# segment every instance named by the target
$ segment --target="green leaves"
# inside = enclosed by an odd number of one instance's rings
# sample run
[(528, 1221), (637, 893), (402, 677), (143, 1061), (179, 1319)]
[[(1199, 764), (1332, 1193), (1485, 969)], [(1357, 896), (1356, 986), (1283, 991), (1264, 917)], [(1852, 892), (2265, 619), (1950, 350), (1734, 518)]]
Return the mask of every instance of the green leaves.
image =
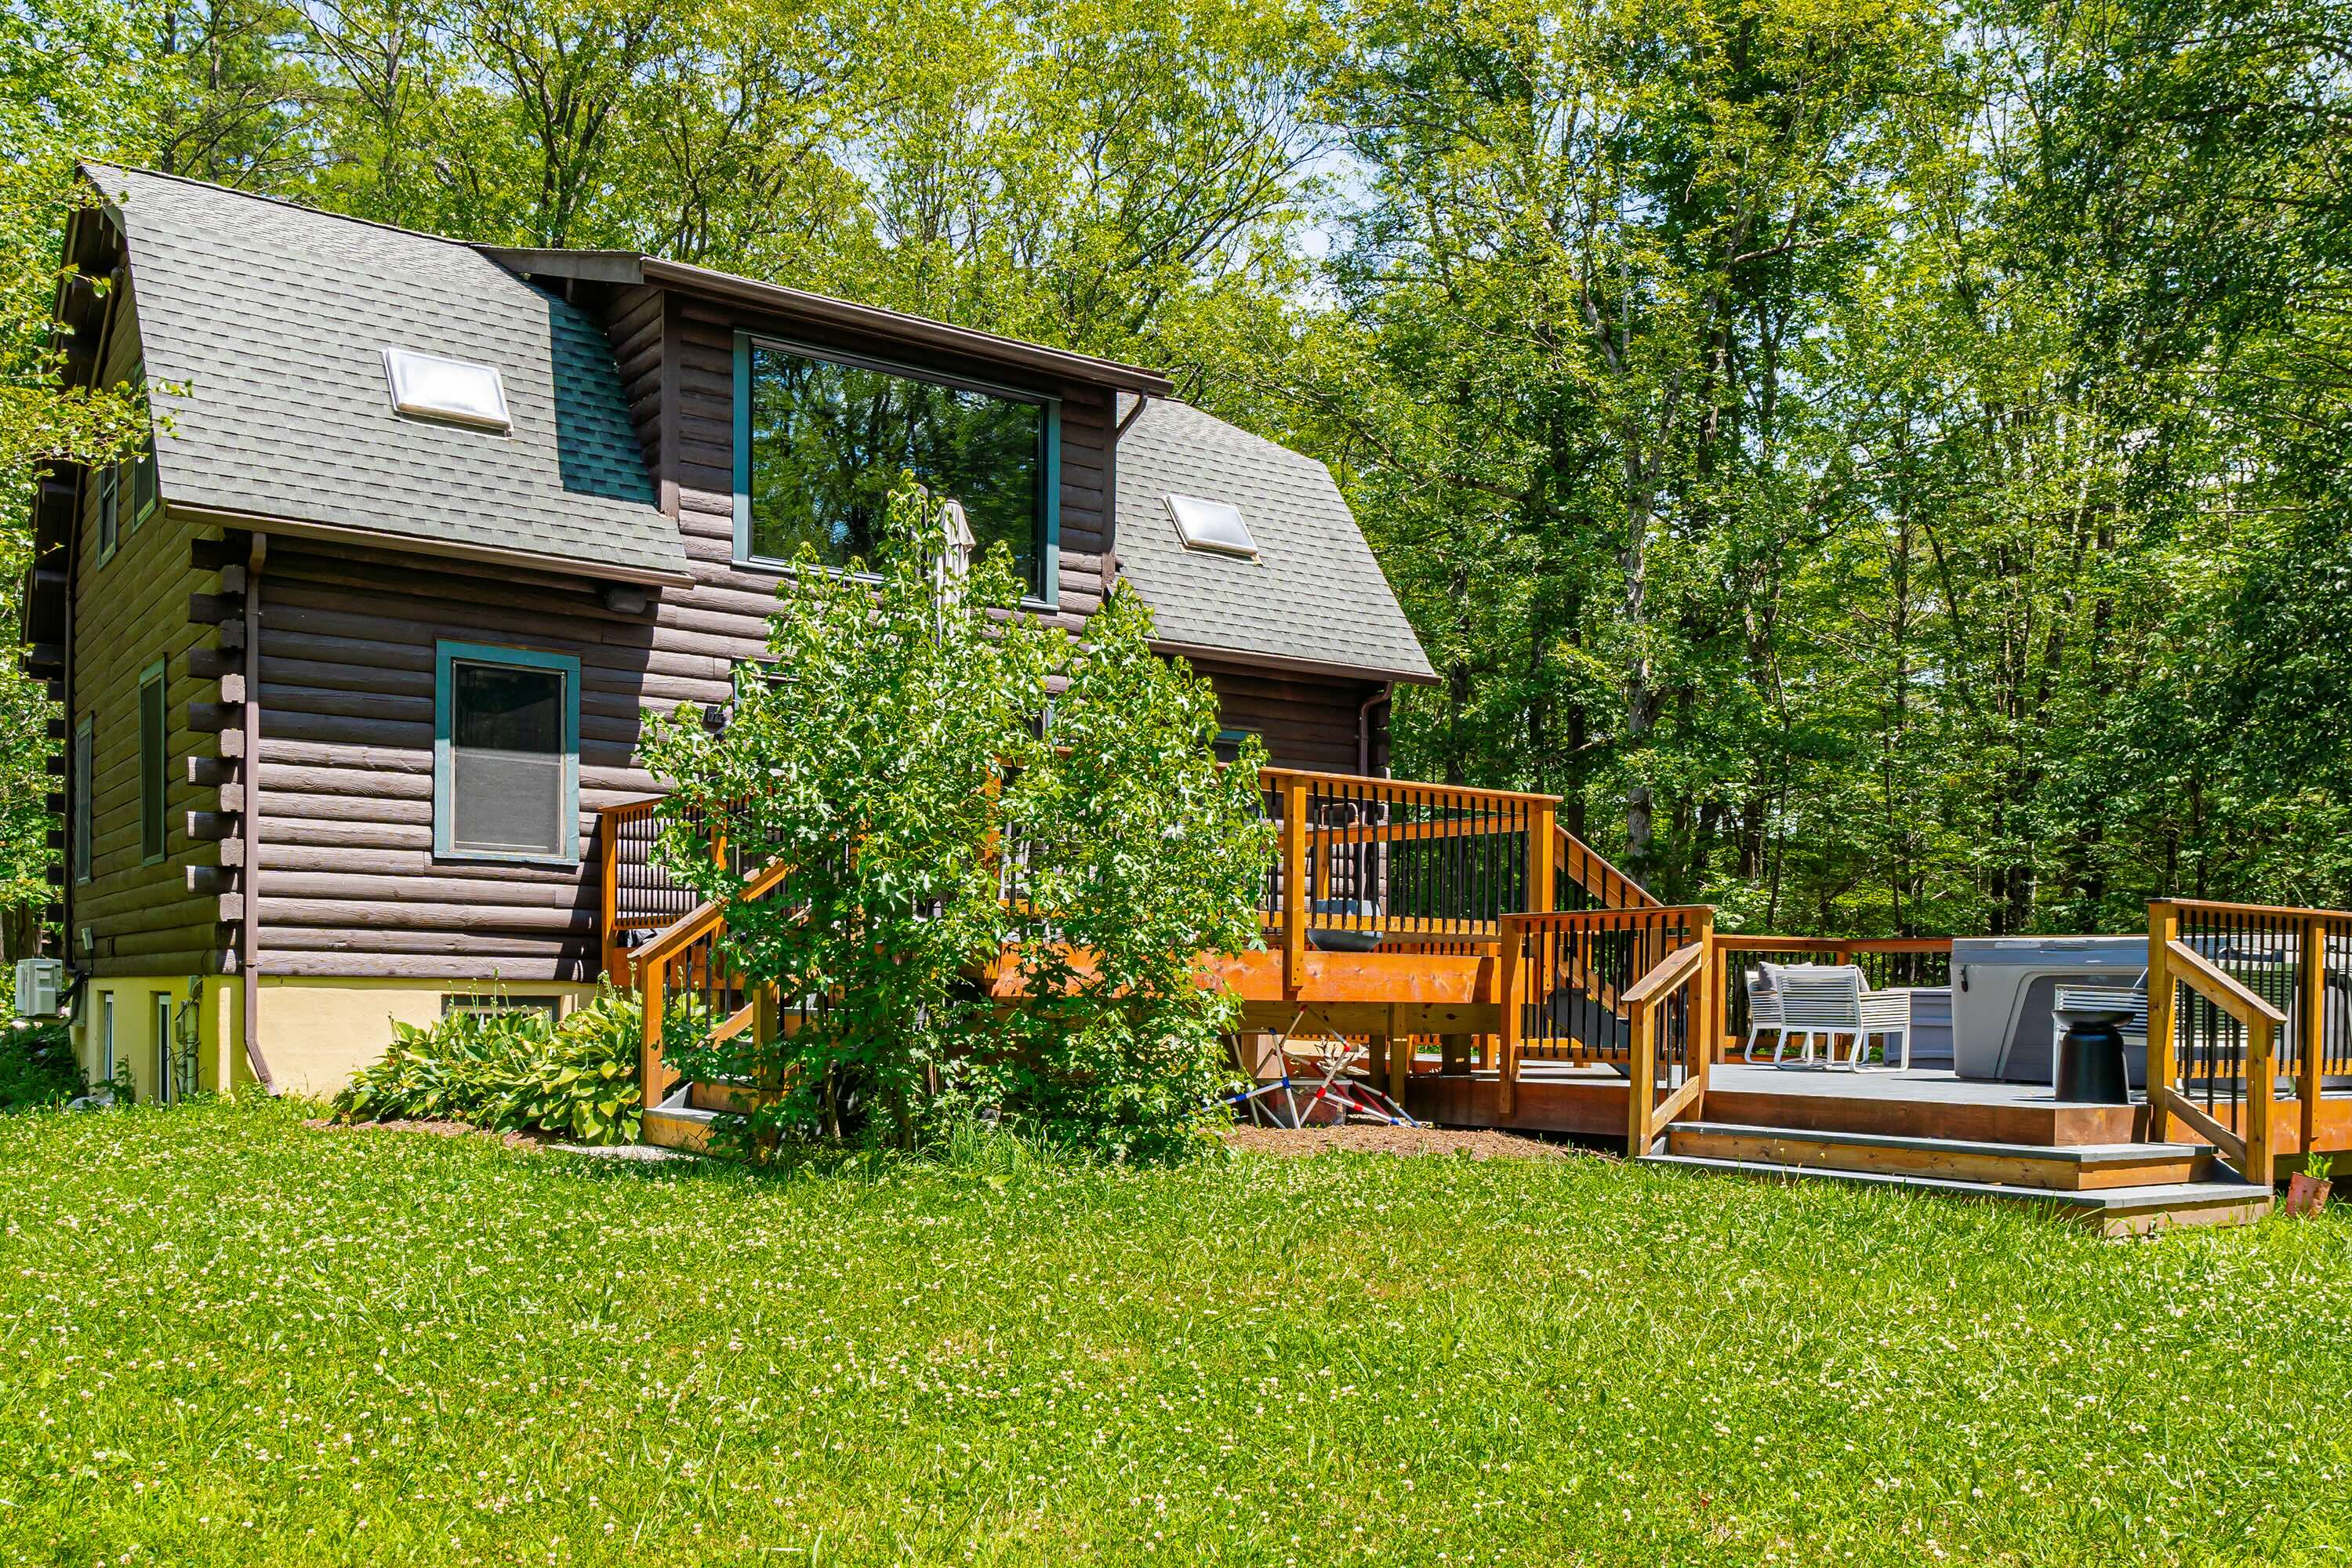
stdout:
[(450, 1012), (427, 1028), (393, 1021), (394, 1044), (383, 1058), (359, 1071), (332, 1104), (342, 1121), (455, 1120), (487, 1128), (533, 1131), (583, 1143), (633, 1143), (639, 1138), (642, 1101), (635, 1073), (643, 1015), (635, 996), (602, 984), (595, 999), (552, 1025), (538, 1008)]
[[(693, 1075), (771, 1088), (782, 1097), (751, 1115), (752, 1145), (785, 1132), (864, 1137), (908, 1147), (938, 1123), (982, 1110), (1028, 1122), (1047, 1138), (1097, 1152), (1157, 1158), (1191, 1145), (1210, 1089), (1225, 1004), (1193, 983), (1196, 954), (1250, 944), (1270, 838), (1255, 797), (1255, 761), (1222, 773), (1214, 764), (1215, 699), (1206, 683), (1149, 651), (1149, 614), (1128, 590), (1114, 593), (1076, 639), (1018, 610), (1021, 591), (1001, 550), (942, 588), (926, 548), (939, 534), (937, 503), (911, 481), (891, 499), (885, 547), (867, 579), (806, 569), (785, 583), (771, 624), (772, 666), (742, 670), (730, 722), (715, 736), (691, 707), (646, 721), (646, 765), (673, 782), (661, 851), (672, 875), (706, 898), (732, 898), (740, 876), (715, 862), (706, 825), (720, 821), (742, 867), (792, 866), (782, 895), (733, 908), (727, 957), (740, 973), (776, 987), (793, 1026), (777, 1037), (685, 1045), (679, 1061)], [(982, 979), (1009, 950), (1032, 1000), (1009, 1008), (987, 994)]]

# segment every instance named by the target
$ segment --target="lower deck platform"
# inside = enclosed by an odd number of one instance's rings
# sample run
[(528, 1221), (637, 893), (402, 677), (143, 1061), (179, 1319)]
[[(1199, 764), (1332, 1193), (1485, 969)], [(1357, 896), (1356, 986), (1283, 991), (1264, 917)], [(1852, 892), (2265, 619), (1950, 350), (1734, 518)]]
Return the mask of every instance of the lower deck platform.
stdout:
[[(1962, 1080), (1948, 1070), (1839, 1072), (1719, 1062), (1711, 1067), (1704, 1110), (1709, 1120), (1790, 1129), (2053, 1146), (2108, 1144), (2134, 1142), (2145, 1132), (2146, 1105), (2113, 1106), (2060, 1102), (2046, 1087)], [(1529, 1060), (1521, 1065), (1516, 1106), (1505, 1115), (1500, 1074), (1488, 1070), (1452, 1076), (1431, 1070), (1435, 1061), (1424, 1056), (1408, 1080), (1404, 1107), (1415, 1118), (1450, 1126), (1491, 1127), (1601, 1138), (1622, 1138), (1627, 1122), (1626, 1079), (1610, 1068)]]

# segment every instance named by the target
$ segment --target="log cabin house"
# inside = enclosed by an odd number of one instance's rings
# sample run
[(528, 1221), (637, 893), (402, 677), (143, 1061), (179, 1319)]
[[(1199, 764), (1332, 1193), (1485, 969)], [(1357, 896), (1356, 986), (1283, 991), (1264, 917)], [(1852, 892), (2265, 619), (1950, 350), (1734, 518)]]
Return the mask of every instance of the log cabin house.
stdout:
[(802, 540), (841, 560), (863, 544), (878, 484), (903, 463), (963, 500), (982, 544), (1004, 540), (1033, 584), (1032, 613), (1075, 626), (1121, 576), (1143, 592), (1164, 643), (1214, 682), (1231, 731), (1259, 733), (1278, 764), (1360, 774), (1385, 770), (1389, 692), (1433, 671), (1325, 467), (1171, 398), (1166, 377), (1138, 368), (630, 253), (507, 250), (396, 229), (172, 176), (88, 166), (99, 203), (73, 216), (58, 314), (75, 384), (144, 384), (153, 409), (149, 450), (120, 467), (52, 469), (39, 483), (25, 660), (66, 709), (58, 918), (82, 996), (74, 1015), (90, 1078), (126, 1068), (143, 1098), (265, 1078), (278, 1088), (330, 1091), (389, 1040), (388, 1017), (421, 1021), (492, 993), (560, 1010), (591, 989), (611, 956), (598, 812), (656, 791), (632, 754), (645, 708), (728, 700), (735, 665), (763, 652), (765, 614)]
[[(143, 1098), (254, 1082), (323, 1092), (383, 1047), (392, 1017), (420, 1021), (497, 996), (562, 1011), (608, 973), (645, 995), (647, 1139), (692, 1148), (731, 1089), (677, 1082), (658, 1045), (665, 999), (693, 992), (727, 1029), (774, 1021), (722, 960), (729, 900), (697, 905), (649, 860), (659, 783), (635, 765), (641, 714), (685, 700), (724, 705), (803, 541), (842, 561), (864, 544), (882, 475), (905, 465), (961, 500), (981, 543), (1005, 542), (1030, 579), (1029, 613), (1076, 626), (1123, 577), (1154, 607), (1161, 645), (1213, 681), (1230, 732), (1262, 734), (1280, 855), (1262, 895), (1263, 949), (1202, 956), (1260, 1041), (1312, 1035), (1363, 1053), (1351, 1070), (1424, 1120), (1620, 1140), (1628, 1155), (1701, 1169), (1881, 1183), (2053, 1206), (2115, 1234), (2252, 1218), (2270, 1207), (2270, 1180), (2309, 1153), (2352, 1149), (2352, 911), (2153, 902), (2140, 970), (2145, 1092), (2064, 1102), (2034, 1073), (1937, 1068), (1878, 1068), (1809, 1075), (1737, 1061), (1760, 962), (1834, 963), (1948, 1008), (1970, 978), (1949, 937), (1865, 941), (1717, 931), (1711, 907), (1667, 908), (1560, 826), (1556, 796), (1388, 778), (1387, 698), (1433, 671), (1328, 470), (1172, 398), (1160, 374), (633, 254), (478, 247), (150, 173), (88, 168), (99, 202), (73, 218), (58, 314), (73, 384), (143, 386), (153, 406), (149, 447), (129, 462), (42, 476), (25, 606), (26, 665), (60, 703), (55, 923), (76, 979), (75, 1030), (90, 1077), (127, 1070)], [(2014, 1026), (2053, 1044), (2051, 1003), (2018, 992)], [(774, 868), (751, 877), (742, 897), (777, 896)]]

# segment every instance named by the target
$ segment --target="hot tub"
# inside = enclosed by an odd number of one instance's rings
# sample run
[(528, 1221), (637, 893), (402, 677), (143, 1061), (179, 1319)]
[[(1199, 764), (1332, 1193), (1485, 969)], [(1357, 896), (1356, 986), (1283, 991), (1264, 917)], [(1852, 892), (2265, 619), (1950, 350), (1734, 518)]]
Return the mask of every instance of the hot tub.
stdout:
[[(2047, 1084), (2053, 1081), (2056, 1030), (2053, 1016), (2058, 986), (2076, 984), (2129, 988), (2142, 982), (2147, 968), (2147, 939), (2137, 935), (1954, 939), (1951, 963), (1954, 1070), (1962, 1079)], [(2145, 1049), (2126, 1047), (2126, 1072), (2133, 1088), (2144, 1086)]]

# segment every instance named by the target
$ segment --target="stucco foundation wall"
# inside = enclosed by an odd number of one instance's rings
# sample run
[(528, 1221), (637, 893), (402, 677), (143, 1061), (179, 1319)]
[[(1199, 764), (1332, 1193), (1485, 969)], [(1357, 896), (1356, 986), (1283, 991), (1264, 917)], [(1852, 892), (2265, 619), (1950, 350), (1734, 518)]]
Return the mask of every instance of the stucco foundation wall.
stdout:
[[(594, 996), (594, 986), (571, 983), (454, 982), (446, 980), (263, 977), (258, 1005), (263, 1053), (280, 1092), (324, 1097), (341, 1090), (354, 1071), (380, 1058), (391, 1043), (393, 1020), (426, 1026), (442, 1016), (448, 997), (502, 997), (510, 1002), (554, 997), (564, 1013)], [(169, 999), (175, 1055), (184, 1064), (182, 1084), (200, 1093), (235, 1093), (255, 1086), (242, 1042), (242, 985), (236, 976), (152, 975), (91, 979), (76, 1006), (73, 1033), (84, 1074), (94, 1087), (106, 1078), (106, 1018), (111, 998), (114, 1063), (129, 1076), (136, 1100), (149, 1103), (161, 1096), (156, 998)], [(184, 1038), (191, 1029), (196, 1037), (192, 1047)]]
[(158, 1098), (163, 1088), (158, 1052), (158, 997), (165, 999), (171, 1007), (173, 1053), (181, 1064), (181, 1087), (201, 1093), (231, 1090), (250, 1080), (239, 1049), (241, 1008), (238, 986), (233, 978), (178, 974), (92, 977), (74, 1008), (73, 1036), (83, 1073), (94, 1088), (106, 1077), (106, 1025), (110, 999), (114, 1060), (118, 1069), (128, 1073), (136, 1099), (145, 1102)]
[(261, 1047), (280, 1092), (327, 1097), (340, 1090), (356, 1070), (380, 1058), (391, 1044), (393, 1020), (425, 1026), (442, 1017), (447, 997), (499, 995), (511, 1002), (554, 996), (565, 1013), (594, 994), (593, 985), (558, 982), (520, 983), (486, 980), (471, 984), (445, 980), (265, 977), (260, 982), (258, 1005)]

